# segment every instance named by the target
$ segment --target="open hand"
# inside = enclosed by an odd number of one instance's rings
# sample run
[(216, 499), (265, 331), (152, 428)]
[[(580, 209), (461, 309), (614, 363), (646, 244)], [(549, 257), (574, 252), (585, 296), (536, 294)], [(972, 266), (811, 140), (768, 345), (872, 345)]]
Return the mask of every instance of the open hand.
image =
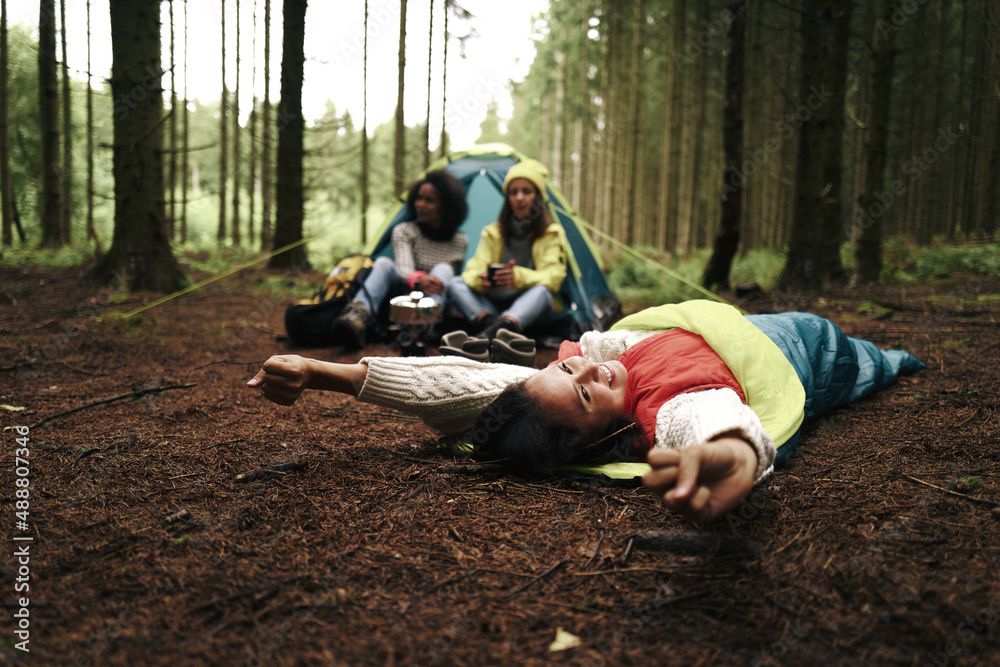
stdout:
[(697, 523), (710, 521), (736, 507), (752, 488), (757, 464), (756, 451), (744, 440), (737, 437), (722, 437), (700, 445), (676, 449), (655, 448), (648, 454), (648, 461), (653, 469), (643, 477), (643, 482), (668, 508)]
[(308, 359), (295, 355), (270, 356), (256, 375), (246, 383), (247, 388), (260, 388), (265, 397), (272, 401), (281, 405), (290, 405), (295, 402), (308, 386), (312, 376), (312, 371)]
[(427, 295), (440, 295), (445, 293), (446, 286), (442, 280), (436, 276), (429, 274), (425, 274), (416, 281), (416, 288), (423, 293)]

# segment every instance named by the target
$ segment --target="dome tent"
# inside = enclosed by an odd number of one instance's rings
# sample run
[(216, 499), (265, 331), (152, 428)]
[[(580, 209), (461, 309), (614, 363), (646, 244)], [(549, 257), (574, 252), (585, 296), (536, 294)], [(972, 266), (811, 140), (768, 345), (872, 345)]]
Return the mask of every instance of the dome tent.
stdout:
[[(575, 339), (585, 330), (606, 330), (621, 315), (621, 305), (610, 289), (603, 273), (597, 249), (562, 193), (550, 182), (547, 186), (546, 199), (550, 217), (562, 225), (567, 237), (569, 266), (559, 294), (564, 309), (540, 334)], [(469, 239), (465, 260), (466, 264), (475, 253), (483, 228), (496, 220), (505, 199), (502, 190), (505, 175), (510, 167), (527, 157), (505, 144), (494, 143), (482, 145), (446, 156), (430, 166), (429, 170), (445, 169), (465, 186), (469, 212), (467, 218), (459, 228)], [(391, 234), (393, 227), (406, 217), (405, 201), (397, 209), (372, 238), (364, 252), (374, 258), (381, 256), (392, 257)]]

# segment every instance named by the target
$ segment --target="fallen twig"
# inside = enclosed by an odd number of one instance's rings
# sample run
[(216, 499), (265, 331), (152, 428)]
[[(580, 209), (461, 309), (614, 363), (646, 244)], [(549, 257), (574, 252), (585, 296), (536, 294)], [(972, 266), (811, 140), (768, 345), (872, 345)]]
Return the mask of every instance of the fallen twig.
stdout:
[(34, 424), (31, 428), (36, 428), (50, 421), (82, 410), (107, 404), (121, 400), (138, 397), (152, 393), (176, 389), (182, 389), (197, 386), (193, 383), (191, 384), (171, 385), (137, 390), (106, 399), (93, 402), (80, 406), (43, 418)]
[(968, 501), (992, 507), (1000, 507), (1000, 503), (968, 496), (951, 490), (934, 485), (914, 477), (907, 475), (901, 475), (901, 477), (944, 493), (961, 498)]
[(444, 474), (459, 474), (474, 475), (488, 473), (503, 473), (508, 471), (508, 468), (500, 464), (482, 463), (483, 464), (459, 465), (442, 465), (437, 467), (433, 472)]
[(193, 370), (201, 369), (212, 365), (221, 363), (239, 365), (259, 365), (264, 363), (268, 359), (264, 358), (260, 359), (243, 360), (237, 359), (224, 358), (220, 359), (215, 359), (205, 363), (193, 367)]
[(593, 553), (583, 567), (585, 569), (589, 567), (595, 560), (598, 556), (604, 539), (604, 534), (602, 531), (598, 539)]
[(14, 370), (21, 368), (30, 366), (38, 362), (34, 360), (25, 361), (6, 366), (0, 367), (0, 372), (4, 372)]
[(630, 538), (627, 544), (620, 561), (624, 565), (626, 565), (631, 555), (633, 549), (634, 543), (634, 538)]
[(271, 476), (276, 474), (278, 475), (287, 474), (287, 472), (298, 468), (305, 464), (298, 461), (285, 462), (287, 463), (267, 465), (261, 470), (250, 473), (241, 473), (236, 476), (236, 481), (241, 482), (247, 482)]
[(221, 597), (199, 605), (189, 610), (189, 614), (215, 607), (218, 604), (235, 600), (246, 597), (278, 590), (281, 587), (302, 578), (302, 575), (297, 575), (276, 583), (250, 590), (240, 592)]
[(563, 559), (539, 575), (510, 591), (504, 596), (509, 597), (527, 588), (538, 581), (547, 576), (568, 562), (569, 559)]
[[(798, 532), (791, 540), (780, 547), (777, 550), (773, 551), (771, 555), (775, 555), (782, 552), (793, 544), (799, 541), (799, 537), (805, 529)], [(831, 523), (822, 527), (810, 535), (807, 536), (802, 540), (813, 539), (835, 526)]]
[(473, 569), (448, 578), (433, 585), (423, 593), (423, 597), (427, 597), (441, 588), (469, 577), (478, 574), (478, 569)]
[(211, 449), (216, 447), (238, 443), (245, 441), (245, 438), (236, 438), (234, 439), (222, 441), (211, 445), (206, 449)]
[(637, 609), (631, 610), (628, 615), (634, 618), (641, 616), (649, 616), (654, 612), (669, 606), (709, 596), (709, 591), (702, 590), (688, 594), (662, 600), (646, 602)]
[(76, 460), (78, 461), (91, 455), (97, 453), (103, 451), (102, 448), (92, 447), (94, 448), (89, 448), (82, 451), (76, 456)]
[(648, 530), (634, 536), (635, 546), (641, 548), (662, 549), (676, 554), (685, 555), (715, 554), (720, 556), (753, 554), (759, 549), (759, 545), (754, 541), (741, 538), (690, 531), (660, 530)]

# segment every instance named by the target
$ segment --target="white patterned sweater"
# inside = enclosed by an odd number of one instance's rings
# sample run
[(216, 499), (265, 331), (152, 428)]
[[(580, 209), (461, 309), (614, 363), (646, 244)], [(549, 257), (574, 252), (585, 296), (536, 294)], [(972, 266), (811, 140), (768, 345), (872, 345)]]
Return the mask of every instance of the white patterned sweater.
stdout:
[(457, 271), (466, 257), (467, 237), (464, 233), (457, 232), (447, 241), (437, 241), (424, 236), (415, 222), (403, 222), (394, 227), (391, 237), (395, 262), (400, 276), (407, 280), (414, 271), (428, 272), (439, 263), (450, 264)]
[[(418, 417), (429, 426), (446, 434), (460, 433), (472, 430), (478, 417), (507, 385), (528, 379), (537, 369), (501, 364), (486, 364), (458, 357), (367, 357), (361, 360), (368, 365), (367, 377), (357, 397), (360, 401), (399, 410)], [(712, 389), (682, 394), (664, 403), (657, 413), (654, 446), (677, 448), (700, 444), (727, 432), (737, 432), (756, 449), (758, 461), (754, 482), (759, 482), (773, 470), (775, 446), (755, 413), (731, 389)], [(629, 348), (644, 339), (659, 332), (621, 330), (609, 332), (586, 332), (580, 340), (583, 357), (594, 362), (615, 360)]]

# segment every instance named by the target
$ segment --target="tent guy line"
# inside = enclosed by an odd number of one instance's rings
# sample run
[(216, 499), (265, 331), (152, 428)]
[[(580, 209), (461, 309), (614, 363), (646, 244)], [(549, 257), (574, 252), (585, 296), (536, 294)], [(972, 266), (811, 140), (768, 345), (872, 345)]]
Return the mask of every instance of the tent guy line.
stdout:
[(163, 304), (176, 298), (194, 291), (223, 278), (233, 275), (261, 262), (317, 239), (330, 232), (331, 228), (289, 244), (229, 269), (155, 300), (145, 305), (122, 315), (126, 319)]

